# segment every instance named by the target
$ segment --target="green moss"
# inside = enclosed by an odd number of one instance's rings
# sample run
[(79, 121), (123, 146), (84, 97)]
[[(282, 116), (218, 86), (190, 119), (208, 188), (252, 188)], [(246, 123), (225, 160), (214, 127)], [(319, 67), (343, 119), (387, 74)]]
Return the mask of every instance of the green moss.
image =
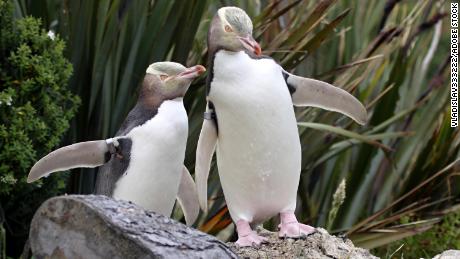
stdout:
[[(63, 40), (58, 37), (51, 39), (41, 27), (40, 20), (30, 17), (14, 21), (12, 14), (12, 5), (10, 1), (0, 0), (0, 50), (1, 54), (0, 61), (0, 200), (0, 215), (4, 214), (6, 218), (0, 217), (0, 222), (5, 226), (8, 244), (20, 245), (27, 235), (29, 222), (36, 208), (47, 198), (62, 192), (65, 185), (63, 175), (57, 175), (45, 180), (30, 184), (26, 183), (27, 174), (35, 162), (59, 144), (63, 136), (69, 127), (69, 122), (73, 117), (80, 102), (79, 98), (68, 90), (67, 83), (72, 73), (72, 65), (63, 55), (65, 44)], [(9, 240), (13, 236), (18, 240)]]
[[(436, 225), (429, 230), (417, 235), (392, 243), (387, 246), (374, 249), (373, 254), (374, 254), (382, 258), (389, 258), (390, 254), (395, 254), (390, 258), (431, 258), (440, 253), (446, 250), (454, 249), (456, 250), (460, 250), (460, 210), (456, 212), (448, 214), (443, 218), (442, 222)], [(394, 253), (400, 246), (401, 249), (395, 253)], [(401, 221), (409, 221), (404, 219)]]

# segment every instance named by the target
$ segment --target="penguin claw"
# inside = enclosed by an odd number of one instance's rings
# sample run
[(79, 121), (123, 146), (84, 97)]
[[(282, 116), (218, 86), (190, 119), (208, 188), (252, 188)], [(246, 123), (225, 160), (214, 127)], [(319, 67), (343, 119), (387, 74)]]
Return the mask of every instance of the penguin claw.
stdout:
[(268, 239), (264, 237), (257, 235), (257, 233), (253, 232), (251, 232), (251, 233), (245, 236), (241, 237), (240, 236), (236, 242), (236, 244), (240, 247), (258, 247), (263, 243), (267, 243), (268, 241)]
[(287, 223), (279, 224), (279, 232), (278, 234), (280, 238), (306, 238), (307, 236), (316, 232), (316, 229), (310, 226), (296, 222), (289, 222), (291, 223)]

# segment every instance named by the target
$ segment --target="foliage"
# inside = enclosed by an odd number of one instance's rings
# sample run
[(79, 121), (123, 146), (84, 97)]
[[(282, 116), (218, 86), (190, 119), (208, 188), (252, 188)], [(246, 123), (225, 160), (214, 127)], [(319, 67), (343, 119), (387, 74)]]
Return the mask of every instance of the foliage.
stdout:
[[(281, 1), (126, 1), (67, 1), (49, 0), (46, 5), (30, 0), (17, 0), (18, 13), (42, 17), (48, 26), (57, 30), (69, 43), (67, 54), (76, 70), (70, 84), (71, 88), (82, 97), (83, 105), (72, 127), (71, 142), (104, 138), (113, 134), (136, 99), (136, 90), (149, 63), (165, 59), (190, 64), (204, 64), (206, 59), (206, 34), (211, 18), (221, 5), (237, 5), (245, 9), (254, 21), (254, 33), (264, 52), (279, 62), (284, 68), (297, 74), (324, 80), (353, 93), (367, 106), (370, 119), (369, 124), (362, 128), (338, 114), (311, 108), (296, 109), (303, 152), (302, 174), (299, 189), (298, 215), (301, 221), (348, 234), (359, 246), (374, 247), (426, 230), (439, 220), (432, 214), (459, 202), (458, 165), (460, 135), (458, 129), (449, 128), (447, 69), (449, 63), (447, 31), (449, 25), (444, 19), (446, 0), (414, 1), (291, 0)], [(204, 107), (204, 81), (201, 77), (190, 89), (185, 100), (189, 116), (189, 136), (185, 164), (193, 172), (197, 139), (201, 126)], [(214, 234), (227, 230), (230, 223), (216, 169), (214, 164), (209, 181), (210, 212), (199, 219), (198, 227)], [(346, 197), (333, 222), (327, 223), (334, 193), (342, 178), (346, 179)], [(94, 176), (90, 174), (73, 174), (71, 183), (77, 192), (91, 192)], [(416, 223), (399, 225), (399, 218), (416, 215)]]
[[(457, 207), (457, 211), (446, 215), (442, 220), (442, 222), (424, 233), (409, 237), (390, 244), (386, 246), (374, 249), (373, 253), (382, 258), (431, 258), (436, 255), (441, 253), (446, 250), (452, 249), (456, 250), (460, 250), (460, 211)], [(408, 217), (404, 217), (400, 219), (402, 224), (406, 224), (413, 220)], [(395, 256), (390, 256), (392, 254)]]
[(328, 220), (326, 226), (330, 227), (334, 221), (337, 215), (337, 213), (343, 203), (346, 196), (346, 188), (345, 179), (342, 179), (342, 180), (338, 186), (337, 189), (333, 195), (332, 204), (328, 214)]
[(69, 121), (74, 115), (80, 99), (73, 94), (65, 87), (72, 72), (72, 67), (68, 60), (63, 57), (64, 43), (60, 38), (51, 39), (41, 27), (40, 20), (30, 17), (14, 21), (13, 16), (12, 2), (1, 0), (0, 5), (1, 51), (0, 69), (0, 222), (5, 228), (8, 236), (15, 236), (19, 240), (27, 237), (29, 223), (34, 212), (38, 205), (47, 198), (63, 190), (65, 183), (62, 175), (32, 184), (27, 184), (26, 179), (28, 172), (37, 159), (46, 154), (59, 144), (64, 134), (69, 127)]
[(4, 225), (0, 225), (0, 254), (1, 258), (6, 258), (6, 239), (5, 230), (3, 226)]

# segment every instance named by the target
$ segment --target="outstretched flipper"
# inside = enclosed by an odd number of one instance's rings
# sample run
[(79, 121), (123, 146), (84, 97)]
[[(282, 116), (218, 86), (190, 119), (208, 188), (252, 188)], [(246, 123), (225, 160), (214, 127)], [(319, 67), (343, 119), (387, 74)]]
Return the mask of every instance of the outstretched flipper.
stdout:
[(199, 206), (197, 193), (195, 184), (192, 177), (187, 169), (184, 165), (183, 169), (181, 179), (179, 186), (179, 190), (177, 195), (177, 199), (183, 211), (185, 217), (186, 223), (189, 226), (193, 224), (196, 220), (198, 216), (199, 212)]
[(364, 125), (367, 121), (367, 113), (365, 108), (361, 102), (352, 95), (344, 90), (324, 82), (312, 79), (302, 77), (291, 74), (283, 70), (283, 74), (285, 78), (292, 95), (293, 104), (297, 106), (311, 106), (341, 113), (351, 118), (359, 124)]
[(205, 115), (205, 117), (200, 134), (197, 146), (196, 156), (195, 175), (195, 180), (197, 187), (198, 197), (200, 206), (204, 212), (207, 212), (207, 182), (209, 174), (210, 167), (213, 155), (216, 147), (217, 139), (217, 130), (215, 122), (211, 115), (214, 111), (210, 110), (208, 106)]
[(60, 148), (50, 153), (38, 161), (32, 168), (28, 176), (27, 181), (29, 183), (37, 180), (54, 172), (83, 167), (90, 168), (100, 166), (107, 162), (110, 157), (109, 154), (113, 152), (111, 149), (116, 149), (118, 142), (114, 139), (109, 139), (107, 140), (102, 140), (82, 142)]

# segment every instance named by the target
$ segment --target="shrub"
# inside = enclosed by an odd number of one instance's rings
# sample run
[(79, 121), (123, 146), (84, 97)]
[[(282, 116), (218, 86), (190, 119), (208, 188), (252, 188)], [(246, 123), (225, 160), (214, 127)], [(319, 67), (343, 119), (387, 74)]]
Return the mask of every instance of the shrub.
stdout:
[[(0, 222), (6, 230), (7, 246), (12, 249), (8, 254), (21, 250), (22, 242), (27, 238), (29, 222), (37, 206), (45, 199), (62, 191), (65, 185), (62, 174), (31, 184), (26, 184), (26, 177), (32, 165), (40, 158), (57, 146), (69, 126), (69, 121), (75, 114), (80, 101), (78, 97), (70, 92), (66, 86), (72, 72), (72, 67), (70, 63), (63, 55), (65, 45), (63, 40), (56, 36), (49, 35), (42, 29), (40, 20), (30, 17), (17, 20), (13, 19), (13, 7), (10, 1), (0, 0), (0, 50), (1, 54), (0, 61)], [(19, 238), (11, 241), (11, 237)]]

